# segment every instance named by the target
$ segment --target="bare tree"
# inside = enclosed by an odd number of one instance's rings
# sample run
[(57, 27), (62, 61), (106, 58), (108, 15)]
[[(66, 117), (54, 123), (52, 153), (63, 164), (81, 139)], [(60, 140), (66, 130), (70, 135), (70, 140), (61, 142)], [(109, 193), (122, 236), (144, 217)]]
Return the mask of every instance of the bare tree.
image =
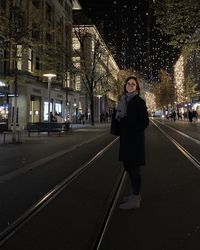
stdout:
[(173, 83), (172, 78), (167, 71), (163, 70), (161, 70), (160, 75), (160, 82), (153, 85), (153, 92), (155, 96), (156, 104), (157, 107), (163, 108), (164, 106), (168, 107), (169, 103), (171, 105), (173, 105), (175, 98), (175, 92)]
[(78, 48), (75, 48), (73, 58), (74, 58), (73, 65), (74, 73), (79, 74), (87, 95), (88, 95), (90, 103), (91, 125), (94, 125), (94, 97), (99, 95), (103, 95), (107, 91), (109, 87), (108, 82), (108, 77), (112, 73), (108, 71), (108, 63), (109, 55), (108, 50), (95, 29), (93, 25), (88, 25), (84, 26), (76, 26), (74, 29), (74, 33), (76, 38), (79, 45)]
[[(6, 66), (5, 68), (4, 77), (12, 88), (10, 88), (14, 94), (14, 97), (11, 123), (13, 132), (12, 141), (16, 142), (18, 119), (17, 99), (18, 93), (18, 81), (24, 81), (29, 75), (36, 76), (38, 80), (43, 80), (43, 74), (50, 71), (57, 74), (57, 83), (62, 85), (65, 80), (65, 76), (67, 71), (67, 51), (62, 42), (62, 34), (61, 27), (48, 27), (40, 10), (35, 10), (29, 13), (24, 10), (29, 9), (28, 6), (29, 1), (24, 2), (23, 8), (20, 6), (14, 5), (12, 0), (9, 0), (6, 10), (0, 12), (0, 49), (4, 51), (4, 58), (0, 58)], [(39, 66), (29, 69), (22, 67), (23, 65), (27, 65), (28, 58), (30, 53), (33, 54), (39, 59), (35, 62)], [(53, 37), (56, 32), (57, 41), (55, 45)]]
[[(14, 94), (14, 105), (12, 113), (12, 117), (13, 133), (12, 140), (15, 144), (16, 140), (17, 112), (17, 104), (18, 86), (19, 68), (19, 64), (22, 59), (23, 50), (27, 50), (29, 37), (29, 32), (30, 30), (26, 19), (25, 13), (17, 6), (13, 5), (13, 1), (9, 0), (8, 5), (8, 12), (1, 11), (0, 16), (0, 33), (1, 41), (0, 45), (2, 50), (3, 50), (5, 55), (2, 59), (6, 65), (6, 70), (5, 75), (7, 76), (7, 80), (10, 84), (12, 81), (12, 90)], [(11, 68), (10, 65), (14, 65)]]

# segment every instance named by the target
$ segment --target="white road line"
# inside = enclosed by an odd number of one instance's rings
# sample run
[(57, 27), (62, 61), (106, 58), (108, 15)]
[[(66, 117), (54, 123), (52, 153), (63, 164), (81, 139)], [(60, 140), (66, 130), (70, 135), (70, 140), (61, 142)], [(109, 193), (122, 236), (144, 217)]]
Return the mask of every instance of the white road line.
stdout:
[(68, 149), (62, 150), (60, 151), (43, 158), (34, 162), (28, 164), (7, 174), (0, 176), (0, 183), (3, 183), (12, 179), (33, 169), (42, 165), (48, 162), (64, 155), (74, 150), (79, 147), (83, 146), (83, 145), (91, 142), (96, 139), (97, 139), (102, 136), (102, 134), (98, 136), (97, 136), (94, 138), (88, 140), (76, 145), (71, 147)]
[(199, 170), (200, 170), (200, 162), (191, 154), (182, 146), (174, 139), (170, 136), (162, 129), (153, 121), (152, 122), (160, 131), (162, 133), (173, 143), (176, 147), (190, 162)]
[(200, 144), (200, 140), (194, 138), (178, 130), (167, 125), (162, 123), (163, 122), (158, 121), (157, 122), (170, 129), (176, 132), (185, 137), (198, 144)]

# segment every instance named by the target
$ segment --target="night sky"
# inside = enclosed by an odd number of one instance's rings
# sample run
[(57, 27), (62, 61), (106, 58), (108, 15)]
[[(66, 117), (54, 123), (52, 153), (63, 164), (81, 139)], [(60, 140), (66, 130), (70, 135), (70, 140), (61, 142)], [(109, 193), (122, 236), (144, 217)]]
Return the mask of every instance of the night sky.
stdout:
[(177, 55), (177, 51), (167, 44), (170, 39), (161, 35), (155, 24), (155, 15), (152, 7), (153, 3), (149, 4), (153, 0), (84, 0), (79, 0), (82, 7), (82, 11), (93, 21), (96, 26), (102, 30), (106, 43), (112, 52), (120, 68), (128, 68), (135, 69), (143, 73), (146, 78), (149, 82), (158, 80), (159, 72), (161, 68), (165, 69), (169, 72), (172, 72), (172, 66), (176, 59)]

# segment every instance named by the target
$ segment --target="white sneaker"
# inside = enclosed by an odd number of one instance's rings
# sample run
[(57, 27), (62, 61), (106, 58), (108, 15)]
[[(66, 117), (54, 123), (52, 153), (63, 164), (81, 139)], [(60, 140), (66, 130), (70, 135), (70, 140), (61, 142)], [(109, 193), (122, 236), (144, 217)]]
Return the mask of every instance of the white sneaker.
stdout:
[(128, 195), (124, 197), (123, 198), (121, 202), (119, 203), (124, 203), (133, 198), (133, 196), (135, 195), (132, 194)]
[(132, 198), (131, 198), (126, 202), (120, 205), (119, 208), (124, 210), (135, 209), (140, 208), (141, 198), (141, 196), (139, 195), (133, 195)]

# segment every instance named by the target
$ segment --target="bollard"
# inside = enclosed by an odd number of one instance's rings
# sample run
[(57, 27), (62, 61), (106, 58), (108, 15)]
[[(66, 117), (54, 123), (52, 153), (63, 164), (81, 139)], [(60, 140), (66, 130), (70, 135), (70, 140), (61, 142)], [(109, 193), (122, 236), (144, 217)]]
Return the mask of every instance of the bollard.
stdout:
[(17, 138), (18, 136), (17, 141), (19, 144), (19, 139), (20, 135), (19, 137), (19, 131), (17, 131)]
[(19, 129), (17, 132), (17, 142), (20, 143), (21, 139), (21, 131)]
[(6, 140), (6, 132), (4, 130), (3, 135), (3, 144), (5, 144)]

